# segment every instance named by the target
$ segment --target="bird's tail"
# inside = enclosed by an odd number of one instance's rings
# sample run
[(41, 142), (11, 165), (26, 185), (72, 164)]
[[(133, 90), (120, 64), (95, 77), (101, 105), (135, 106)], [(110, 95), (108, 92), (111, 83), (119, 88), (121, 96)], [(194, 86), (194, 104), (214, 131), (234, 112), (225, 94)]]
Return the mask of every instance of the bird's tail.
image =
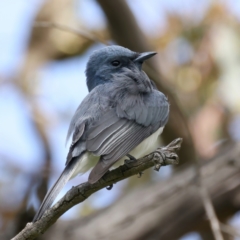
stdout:
[(76, 168), (78, 158), (73, 158), (67, 165), (59, 178), (54, 185), (48, 192), (45, 197), (38, 211), (35, 215), (33, 221), (34, 222), (38, 221), (42, 216), (47, 209), (50, 208), (50, 207), (59, 193), (71, 177), (75, 170), (75, 166)]

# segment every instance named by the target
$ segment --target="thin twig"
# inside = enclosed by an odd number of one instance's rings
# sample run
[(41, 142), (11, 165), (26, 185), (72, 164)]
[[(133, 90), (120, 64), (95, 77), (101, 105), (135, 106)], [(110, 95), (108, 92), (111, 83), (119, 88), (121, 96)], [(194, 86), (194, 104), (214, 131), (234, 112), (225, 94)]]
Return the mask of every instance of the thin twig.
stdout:
[(105, 45), (109, 45), (107, 41), (98, 36), (96, 36), (86, 31), (67, 26), (57, 23), (45, 21), (39, 21), (34, 23), (34, 27), (49, 28), (56, 28), (56, 29), (71, 33), (90, 40), (94, 42), (100, 42)]
[(182, 141), (182, 139), (178, 138), (171, 142), (168, 146), (158, 149), (154, 152), (146, 156), (135, 161), (128, 161), (123, 165), (111, 171), (106, 174), (97, 182), (93, 184), (86, 182), (76, 187), (74, 187), (66, 193), (64, 197), (57, 202), (54, 206), (47, 210), (39, 221), (32, 223), (28, 223), (24, 229), (16, 236), (11, 240), (23, 240), (27, 239), (30, 240), (35, 238), (46, 231), (51, 225), (53, 225), (60, 216), (72, 207), (79, 203), (84, 201), (92, 194), (97, 191), (113, 184), (134, 175), (147, 169), (154, 166), (159, 170), (161, 166), (173, 164), (178, 164), (178, 155), (174, 152), (180, 149)]
[(200, 189), (199, 189), (203, 202), (206, 213), (210, 221), (212, 231), (214, 236), (216, 240), (223, 240), (223, 237), (221, 231), (220, 225), (214, 209), (214, 208), (210, 199), (207, 191), (205, 187), (204, 186), (200, 186)]
[(212, 232), (216, 240), (224, 240), (223, 236), (222, 235), (219, 221), (216, 214), (212, 203), (206, 188), (203, 183), (203, 180), (201, 176), (200, 165), (199, 161), (197, 161), (196, 166), (196, 170), (197, 184), (199, 188), (199, 192), (202, 199), (205, 211), (208, 218), (210, 222)]
[(233, 237), (237, 237), (240, 238), (240, 231), (236, 231), (238, 230), (233, 227), (222, 223), (220, 223), (220, 225), (221, 231), (230, 235)]

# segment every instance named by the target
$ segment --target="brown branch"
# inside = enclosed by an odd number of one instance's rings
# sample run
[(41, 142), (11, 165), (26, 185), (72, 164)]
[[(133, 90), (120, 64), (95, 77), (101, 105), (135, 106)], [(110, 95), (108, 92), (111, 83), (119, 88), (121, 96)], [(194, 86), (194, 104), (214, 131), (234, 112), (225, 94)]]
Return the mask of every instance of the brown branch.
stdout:
[[(125, 240), (166, 239), (175, 240), (190, 232), (201, 232), (209, 226), (209, 222), (206, 218), (204, 207), (199, 194), (199, 190), (196, 184), (196, 170), (192, 164), (188, 164), (177, 171), (170, 177), (164, 180), (136, 189), (125, 194), (117, 201), (110, 206), (88, 216), (69, 221), (60, 220), (44, 235), (45, 239), (52, 240), (62, 240), (66, 239), (71, 240), (91, 240), (93, 239), (106, 240), (112, 239), (117, 240), (122, 240), (123, 235)], [(202, 175), (202, 181), (208, 192), (219, 219), (222, 222), (229, 218), (240, 209), (240, 143), (222, 148), (221, 152), (212, 159), (210, 159), (200, 166)]]
[(56, 203), (53, 207), (46, 211), (46, 212), (40, 220), (34, 223), (28, 223), (24, 229), (16, 236), (11, 240), (22, 240), (26, 239), (30, 240), (35, 238), (46, 231), (50, 226), (54, 224), (59, 217), (68, 210), (75, 205), (86, 200), (89, 196), (95, 192), (112, 184), (120, 181), (134, 175), (147, 169), (154, 166), (157, 171), (162, 166), (174, 164), (178, 164), (178, 155), (174, 152), (180, 149), (182, 141), (182, 139), (178, 138), (171, 142), (168, 146), (157, 149), (156, 151), (136, 161), (128, 161), (123, 165), (116, 169), (111, 171), (104, 175), (97, 183), (93, 184), (86, 182), (80, 185), (69, 190), (65, 196)]
[(81, 29), (78, 29), (68, 26), (57, 23), (45, 21), (38, 21), (34, 23), (34, 27), (49, 28), (53, 28), (67, 32), (74, 34), (80, 37), (83, 37), (97, 43), (100, 42), (105, 45), (108, 45), (108, 42), (104, 39), (98, 36), (96, 36), (88, 32)]
[(231, 226), (221, 223), (220, 222), (220, 227), (222, 232), (226, 233), (231, 236), (234, 237), (240, 238), (240, 231)]
[(206, 214), (210, 222), (210, 226), (215, 240), (224, 240), (224, 239), (221, 232), (219, 220), (218, 219), (211, 200), (207, 190), (204, 184), (203, 178), (202, 175), (200, 163), (201, 165), (201, 163), (199, 159), (194, 162), (196, 171), (196, 184), (199, 190), (199, 193), (201, 197)]
[(201, 185), (199, 186), (199, 190), (203, 203), (205, 210), (206, 213), (210, 221), (211, 229), (216, 240), (222, 240), (224, 239), (221, 232), (220, 225), (220, 224), (216, 215), (214, 208), (207, 191), (205, 187), (204, 187), (201, 182)]

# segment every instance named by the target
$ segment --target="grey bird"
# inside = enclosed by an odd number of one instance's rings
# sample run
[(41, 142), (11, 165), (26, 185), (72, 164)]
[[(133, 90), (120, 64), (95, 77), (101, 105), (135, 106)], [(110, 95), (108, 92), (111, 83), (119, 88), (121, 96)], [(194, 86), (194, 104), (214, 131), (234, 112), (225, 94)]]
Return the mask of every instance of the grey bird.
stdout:
[(72, 134), (72, 142), (68, 154), (65, 168), (57, 181), (46, 195), (40, 207), (33, 220), (36, 221), (40, 219), (44, 213), (51, 205), (68, 180), (80, 173), (84, 173), (93, 167), (89, 175), (88, 181), (92, 184), (96, 182), (117, 162), (121, 162), (125, 159), (127, 155), (136, 158), (141, 157), (151, 152), (157, 148), (157, 140), (168, 120), (169, 112), (169, 104), (165, 95), (158, 91), (146, 74), (141, 68), (144, 61), (156, 54), (155, 52), (136, 53), (126, 48), (119, 46), (109, 46), (94, 52), (89, 59), (86, 70), (87, 85), (90, 92), (84, 99), (76, 111), (71, 121), (67, 136), (67, 141)]

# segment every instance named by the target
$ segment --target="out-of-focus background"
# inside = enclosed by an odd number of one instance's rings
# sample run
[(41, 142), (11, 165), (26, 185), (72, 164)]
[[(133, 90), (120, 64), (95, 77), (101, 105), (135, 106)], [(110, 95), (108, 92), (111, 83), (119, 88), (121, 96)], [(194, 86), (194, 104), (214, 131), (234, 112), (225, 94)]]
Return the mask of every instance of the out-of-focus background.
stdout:
[[(151, 50), (157, 51), (158, 55), (145, 64), (145, 70), (156, 83), (159, 89), (168, 96), (171, 106), (171, 114), (169, 122), (161, 139), (161, 144), (165, 144), (178, 137), (184, 137), (184, 143), (180, 153), (180, 164), (176, 167), (163, 167), (158, 174), (151, 169), (145, 172), (141, 179), (134, 177), (116, 184), (111, 191), (103, 190), (96, 193), (84, 202), (67, 212), (41, 239), (118, 239), (180, 239), (184, 240), (207, 239), (214, 239), (198, 193), (198, 189), (193, 180), (191, 188), (181, 183), (181, 173), (186, 177), (197, 159), (206, 165), (206, 183), (224, 234), (224, 239), (240, 239), (240, 190), (240, 154), (234, 148), (240, 139), (240, 2), (232, 0), (221, 1), (207, 0), (125, 0), (44, 0), (0, 1), (0, 239), (7, 239), (12, 237), (31, 221), (48, 188), (52, 185), (64, 168), (68, 145), (65, 148), (65, 137), (71, 117), (81, 101), (87, 94), (84, 70), (89, 56), (94, 50), (102, 48), (106, 44), (118, 44), (139, 52)], [(151, 211), (151, 207), (139, 207), (129, 218), (124, 219), (135, 206), (145, 201), (155, 207), (165, 206), (157, 211)], [(221, 161), (221, 157), (234, 162), (234, 173), (229, 174), (229, 167), (216, 165)], [(87, 174), (74, 178), (65, 188), (65, 192), (73, 185), (79, 184), (87, 180)], [(120, 216), (124, 224), (113, 227), (110, 223)], [(172, 187), (177, 183), (182, 184), (182, 189)], [(219, 161), (213, 161), (220, 151), (221, 155)], [(134, 224), (148, 211), (139, 224)], [(91, 235), (97, 227), (99, 235)], [(158, 197), (151, 197), (159, 191)], [(99, 221), (91, 227), (94, 221)]]

